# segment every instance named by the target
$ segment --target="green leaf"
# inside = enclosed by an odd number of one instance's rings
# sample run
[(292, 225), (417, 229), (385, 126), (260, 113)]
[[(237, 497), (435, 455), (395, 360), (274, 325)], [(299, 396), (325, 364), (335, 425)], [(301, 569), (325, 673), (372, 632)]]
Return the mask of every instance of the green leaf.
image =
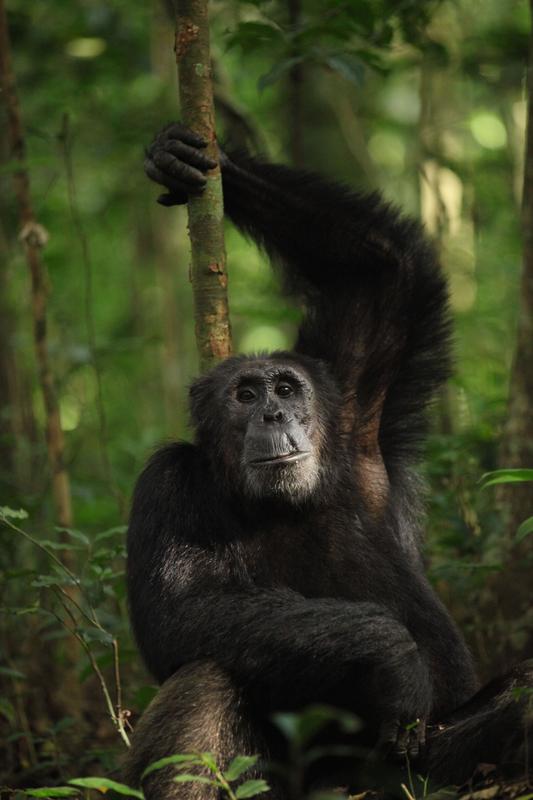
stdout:
[(40, 540), (40, 544), (45, 548), (57, 551), (61, 551), (65, 550), (70, 551), (78, 551), (84, 549), (80, 544), (75, 543), (61, 542), (45, 539)]
[(205, 764), (211, 772), (216, 773), (218, 768), (214, 754), (208, 752), (204, 752), (200, 754), (200, 758), (203, 764)]
[(273, 716), (274, 721), (289, 740), (298, 742), (301, 746), (306, 744), (326, 725), (333, 722), (338, 724), (343, 731), (354, 732), (360, 729), (362, 722), (354, 715), (329, 706), (318, 705), (309, 707), (299, 714), (277, 714)]
[(272, 716), (272, 718), (275, 724), (289, 740), (293, 740), (297, 738), (298, 730), (298, 723), (296, 714), (286, 713), (277, 713)]
[(266, 781), (261, 779), (254, 779), (245, 782), (236, 789), (235, 794), (238, 800), (242, 800), (245, 798), (250, 798), (268, 791), (270, 787)]
[(253, 755), (251, 756), (238, 756), (233, 759), (226, 770), (223, 774), (225, 779), (229, 782), (234, 781), (256, 764), (259, 758), (259, 755)]
[(325, 63), (342, 77), (350, 81), (360, 88), (364, 84), (365, 69), (361, 62), (353, 56), (345, 55), (334, 55), (326, 58)]
[(27, 607), (21, 608), (16, 609), (16, 615), (21, 616), (29, 614), (47, 614), (46, 610), (42, 609), (39, 605), (35, 604), (35, 605)]
[(517, 530), (515, 539), (518, 542), (522, 541), (526, 536), (533, 532), (533, 517), (530, 517), (520, 524)]
[(72, 538), (80, 542), (86, 546), (90, 546), (90, 540), (88, 536), (80, 531), (75, 529), (60, 527), (56, 526), (55, 530), (60, 533), (65, 533)]
[(533, 469), (503, 469), (486, 473), (480, 478), (481, 488), (483, 490), (492, 485), (501, 484), (522, 482), (533, 481)]
[(3, 675), (19, 679), (25, 679), (26, 675), (18, 670), (6, 667), (0, 667), (0, 674)]
[(0, 506), (0, 518), (9, 519), (27, 519), (29, 515), (25, 510), (21, 509), (16, 510), (6, 506)]
[(177, 754), (165, 757), (150, 764), (144, 771), (141, 776), (141, 781), (150, 774), (155, 771), (170, 765), (177, 764), (184, 766), (197, 765), (201, 764), (199, 757), (195, 754)]
[(73, 717), (64, 716), (56, 723), (51, 727), (50, 731), (56, 734), (74, 726), (77, 723)]
[(259, 756), (254, 754), (253, 756), (238, 756), (233, 759), (226, 770), (223, 774), (225, 779), (229, 782), (231, 782), (235, 780), (257, 763)]
[(302, 57), (298, 56), (299, 57), (294, 56), (283, 60), (277, 63), (266, 73), (259, 78), (258, 83), (258, 90), (263, 91), (268, 86), (273, 84), (283, 77), (294, 65), (303, 61)]
[(195, 782), (196, 783), (207, 784), (213, 786), (219, 786), (219, 783), (215, 780), (211, 778), (204, 776), (185, 773), (177, 775), (173, 778), (174, 782), (179, 783)]
[(345, 732), (355, 732), (361, 728), (361, 722), (355, 715), (327, 706), (310, 706), (300, 717), (300, 722), (299, 726), (300, 738), (303, 743), (307, 743), (320, 730), (326, 725), (332, 722), (336, 723)]
[(95, 777), (89, 777), (87, 778), (79, 778), (70, 780), (69, 784), (73, 786), (98, 790), (104, 793), (110, 789), (122, 795), (138, 798), (144, 800), (144, 796), (142, 792), (123, 784), (110, 779)]
[(76, 581), (66, 575), (39, 575), (36, 579), (31, 582), (31, 586), (39, 588), (42, 587), (46, 587), (70, 585), (76, 585)]
[(4, 697), (0, 697), (0, 715), (12, 723), (15, 721), (16, 717), (15, 710), (12, 704), (8, 699)]
[(31, 797), (48, 798), (65, 797), (77, 797), (79, 793), (68, 786), (59, 787), (44, 787), (32, 789), (24, 789), (23, 793)]
[(158, 687), (150, 685), (142, 686), (138, 688), (133, 698), (134, 706), (142, 711), (147, 707), (154, 698), (158, 692)]
[(113, 538), (118, 534), (123, 534), (127, 531), (127, 526), (123, 525), (119, 525), (99, 533), (94, 537), (94, 542), (100, 542), (109, 538)]
[(529, 698), (533, 697), (533, 687), (525, 686), (518, 686), (511, 689), (511, 694), (514, 699), (518, 701), (524, 698)]
[(97, 641), (109, 645), (113, 644), (113, 636), (109, 632), (95, 628), (91, 628), (79, 627), (78, 629), (79, 631), (87, 642)]
[(342, 758), (354, 760), (358, 754), (357, 748), (349, 745), (332, 745), (328, 746), (323, 746), (311, 747), (307, 749), (302, 758), (304, 764), (309, 765), (317, 760), (327, 758)]
[(260, 50), (270, 49), (270, 51), (284, 42), (284, 34), (278, 26), (270, 22), (268, 23), (257, 21), (240, 22), (236, 28), (229, 36), (227, 45), (228, 49), (238, 46), (244, 54), (251, 53), (256, 53)]

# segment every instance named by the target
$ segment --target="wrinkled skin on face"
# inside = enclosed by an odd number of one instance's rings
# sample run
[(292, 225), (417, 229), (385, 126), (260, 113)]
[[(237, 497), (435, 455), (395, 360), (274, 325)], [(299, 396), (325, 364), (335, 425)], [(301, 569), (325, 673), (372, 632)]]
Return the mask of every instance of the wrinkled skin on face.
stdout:
[(318, 481), (317, 447), (313, 439), (317, 427), (313, 426), (314, 394), (310, 382), (299, 372), (286, 366), (273, 365), (267, 369), (244, 371), (232, 393), (235, 406), (235, 420), (240, 419), (245, 423), (244, 444), (240, 462), (245, 492), (252, 496), (285, 496), (289, 498), (300, 499), (310, 494)]
[(192, 413), (200, 439), (209, 440), (213, 463), (220, 469), (221, 464), (229, 485), (251, 499), (271, 498), (297, 502), (307, 499), (318, 486), (322, 471), (322, 442), (325, 435), (323, 415), (318, 407), (317, 392), (312, 378), (301, 365), (282, 357), (232, 359), (195, 383), (191, 390)]

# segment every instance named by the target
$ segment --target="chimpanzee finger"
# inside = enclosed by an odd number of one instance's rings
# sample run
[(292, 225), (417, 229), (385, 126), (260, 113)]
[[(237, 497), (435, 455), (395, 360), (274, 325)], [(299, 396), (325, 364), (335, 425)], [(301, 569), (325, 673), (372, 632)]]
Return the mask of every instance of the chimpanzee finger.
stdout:
[(199, 135), (180, 123), (171, 123), (161, 131), (157, 137), (157, 139), (162, 141), (175, 140), (181, 141), (195, 148), (204, 148), (207, 146), (207, 142)]
[(171, 207), (177, 205), (183, 205), (187, 203), (188, 197), (186, 193), (183, 193), (183, 195), (175, 195), (170, 193), (168, 194), (163, 194), (158, 197), (156, 201), (159, 204), (166, 207)]
[(396, 757), (404, 757), (408, 753), (410, 737), (411, 732), (407, 730), (404, 727), (400, 727), (397, 734), (397, 738), (394, 749)]
[(217, 162), (205, 155), (197, 149), (177, 140), (169, 140), (164, 147), (165, 151), (173, 154), (181, 161), (199, 169), (205, 171), (216, 168)]
[(190, 190), (178, 180), (171, 178), (167, 175), (159, 170), (151, 159), (146, 158), (144, 164), (145, 173), (150, 179), (168, 189), (172, 198), (176, 197), (176, 204), (182, 203), (186, 203)]
[(415, 728), (411, 729), (408, 745), (408, 754), (411, 759), (416, 759), (423, 755), (426, 747), (426, 721), (421, 718)]
[(146, 149), (147, 156), (153, 158), (154, 154), (162, 149), (165, 150), (169, 142), (174, 141), (182, 141), (196, 149), (206, 148), (207, 144), (204, 139), (183, 126), (179, 123), (171, 123), (161, 130)]
[(159, 170), (169, 177), (177, 180), (193, 189), (200, 190), (206, 185), (206, 179), (203, 173), (188, 164), (182, 162), (170, 153), (163, 150), (158, 150), (152, 157), (153, 162)]

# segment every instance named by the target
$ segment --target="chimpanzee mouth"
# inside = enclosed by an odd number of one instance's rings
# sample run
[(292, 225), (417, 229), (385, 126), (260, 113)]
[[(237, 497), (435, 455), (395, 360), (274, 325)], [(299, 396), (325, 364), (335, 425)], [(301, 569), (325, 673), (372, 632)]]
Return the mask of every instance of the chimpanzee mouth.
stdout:
[(273, 465), (279, 465), (296, 462), (305, 459), (311, 455), (310, 451), (294, 451), (287, 453), (261, 459), (254, 459), (249, 463), (254, 466)]

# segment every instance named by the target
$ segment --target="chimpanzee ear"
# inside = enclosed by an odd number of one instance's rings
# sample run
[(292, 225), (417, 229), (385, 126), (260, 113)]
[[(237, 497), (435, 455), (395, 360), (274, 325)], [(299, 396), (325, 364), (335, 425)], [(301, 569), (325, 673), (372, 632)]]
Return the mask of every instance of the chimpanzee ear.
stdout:
[(208, 430), (215, 414), (216, 403), (214, 382), (211, 374), (201, 376), (191, 384), (189, 391), (189, 401), (191, 420), (196, 430)]

